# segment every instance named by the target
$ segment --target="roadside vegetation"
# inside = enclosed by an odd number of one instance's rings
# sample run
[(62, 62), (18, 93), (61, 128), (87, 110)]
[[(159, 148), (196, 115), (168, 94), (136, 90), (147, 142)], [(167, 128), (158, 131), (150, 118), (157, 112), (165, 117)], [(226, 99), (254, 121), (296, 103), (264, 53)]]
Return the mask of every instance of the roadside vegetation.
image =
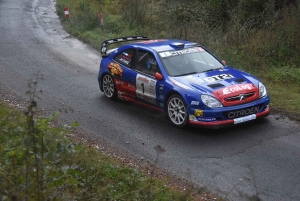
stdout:
[[(43, 78), (37, 73), (29, 82), (29, 89), (27, 93), (29, 97), (28, 105), (26, 110), (22, 112), (14, 108), (1, 100), (0, 107), (0, 201), (36, 200), (38, 201), (47, 200), (117, 200), (124, 201), (131, 200), (152, 201), (156, 200), (163, 201), (176, 200), (180, 201), (187, 200), (192, 200), (188, 189), (184, 192), (167, 187), (168, 180), (156, 179), (152, 176), (154, 174), (147, 175), (136, 169), (127, 167), (123, 165), (117, 160), (109, 157), (93, 147), (72, 138), (68, 137), (76, 123), (72, 125), (56, 126), (55, 121), (59, 115), (59, 112), (47, 117), (39, 117), (39, 111), (37, 107), (38, 94), (42, 92), (37, 89), (37, 82)], [(160, 154), (162, 149), (156, 150)], [(156, 170), (152, 168), (152, 173)]]
[[(300, 0), (268, 0), (264, 1), (252, 0), (192, 0), (188, 1), (168, 0), (57, 0), (57, 12), (61, 19), (65, 28), (69, 33), (99, 50), (103, 40), (120, 37), (136, 35), (143, 35), (153, 39), (162, 38), (173, 38), (189, 40), (197, 42), (212, 50), (220, 58), (226, 60), (227, 64), (236, 68), (247, 71), (261, 79), (266, 86), (271, 99), (271, 108), (273, 112), (282, 113), (300, 121), (300, 18)], [(100, 11), (103, 15), (104, 26), (100, 26), (97, 15)], [(70, 19), (65, 18), (63, 7), (69, 7)]]

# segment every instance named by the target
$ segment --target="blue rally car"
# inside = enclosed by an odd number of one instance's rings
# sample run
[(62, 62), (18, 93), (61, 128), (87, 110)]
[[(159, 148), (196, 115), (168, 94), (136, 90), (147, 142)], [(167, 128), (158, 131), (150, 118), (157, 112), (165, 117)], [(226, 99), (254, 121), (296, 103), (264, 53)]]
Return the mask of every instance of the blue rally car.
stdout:
[[(102, 43), (101, 52), (102, 58), (99, 71), (98, 80), (100, 88), (107, 98), (112, 99), (117, 98), (137, 103), (166, 113), (171, 122), (178, 127), (183, 127), (190, 124), (214, 128), (237, 124), (269, 115), (270, 111), (269, 105), (270, 100), (265, 87), (258, 79), (249, 74), (227, 66), (225, 62), (220, 60), (206, 48), (196, 43), (187, 41), (163, 39), (151, 40), (146, 37), (140, 36), (133, 36), (107, 40)], [(116, 48), (108, 49), (110, 44), (125, 42), (129, 43)]]

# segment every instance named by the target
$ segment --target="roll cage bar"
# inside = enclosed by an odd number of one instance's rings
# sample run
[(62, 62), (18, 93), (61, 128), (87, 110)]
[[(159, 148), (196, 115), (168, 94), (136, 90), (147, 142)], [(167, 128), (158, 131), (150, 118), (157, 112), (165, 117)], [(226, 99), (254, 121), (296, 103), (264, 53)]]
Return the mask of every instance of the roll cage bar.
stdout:
[(106, 40), (102, 42), (101, 49), (101, 55), (102, 57), (106, 57), (108, 56), (110, 52), (108, 52), (107, 47), (112, 44), (117, 43), (129, 41), (144, 40), (150, 40), (150, 39), (144, 36), (131, 36), (127, 37), (124, 37), (112, 39)]

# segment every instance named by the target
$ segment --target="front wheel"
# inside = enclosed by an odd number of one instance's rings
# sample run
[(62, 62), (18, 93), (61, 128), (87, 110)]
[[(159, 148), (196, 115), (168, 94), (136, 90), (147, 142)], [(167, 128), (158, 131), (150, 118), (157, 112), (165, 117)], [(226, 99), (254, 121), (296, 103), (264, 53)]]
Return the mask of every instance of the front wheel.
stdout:
[(181, 128), (185, 126), (186, 126), (188, 119), (187, 107), (183, 98), (178, 95), (172, 95), (168, 100), (167, 104), (168, 110), (168, 116), (171, 121), (176, 127), (180, 127)]
[(103, 76), (102, 81), (103, 91), (106, 97), (110, 99), (116, 99), (117, 97), (117, 92), (114, 82), (113, 78), (108, 74), (107, 74)]

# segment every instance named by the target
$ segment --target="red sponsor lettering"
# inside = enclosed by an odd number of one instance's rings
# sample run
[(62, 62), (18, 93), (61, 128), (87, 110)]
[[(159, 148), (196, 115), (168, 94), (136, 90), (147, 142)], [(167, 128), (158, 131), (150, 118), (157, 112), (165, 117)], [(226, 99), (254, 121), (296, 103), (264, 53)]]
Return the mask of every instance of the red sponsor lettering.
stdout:
[(143, 77), (138, 77), (138, 80), (148, 83), (149, 81), (147, 78)]
[(212, 92), (212, 93), (217, 99), (221, 101), (224, 106), (229, 106), (241, 104), (248, 102), (254, 101), (254, 100), (258, 99), (259, 94), (258, 92), (258, 88), (254, 85), (250, 83), (245, 83), (247, 84), (239, 84), (222, 88)]

